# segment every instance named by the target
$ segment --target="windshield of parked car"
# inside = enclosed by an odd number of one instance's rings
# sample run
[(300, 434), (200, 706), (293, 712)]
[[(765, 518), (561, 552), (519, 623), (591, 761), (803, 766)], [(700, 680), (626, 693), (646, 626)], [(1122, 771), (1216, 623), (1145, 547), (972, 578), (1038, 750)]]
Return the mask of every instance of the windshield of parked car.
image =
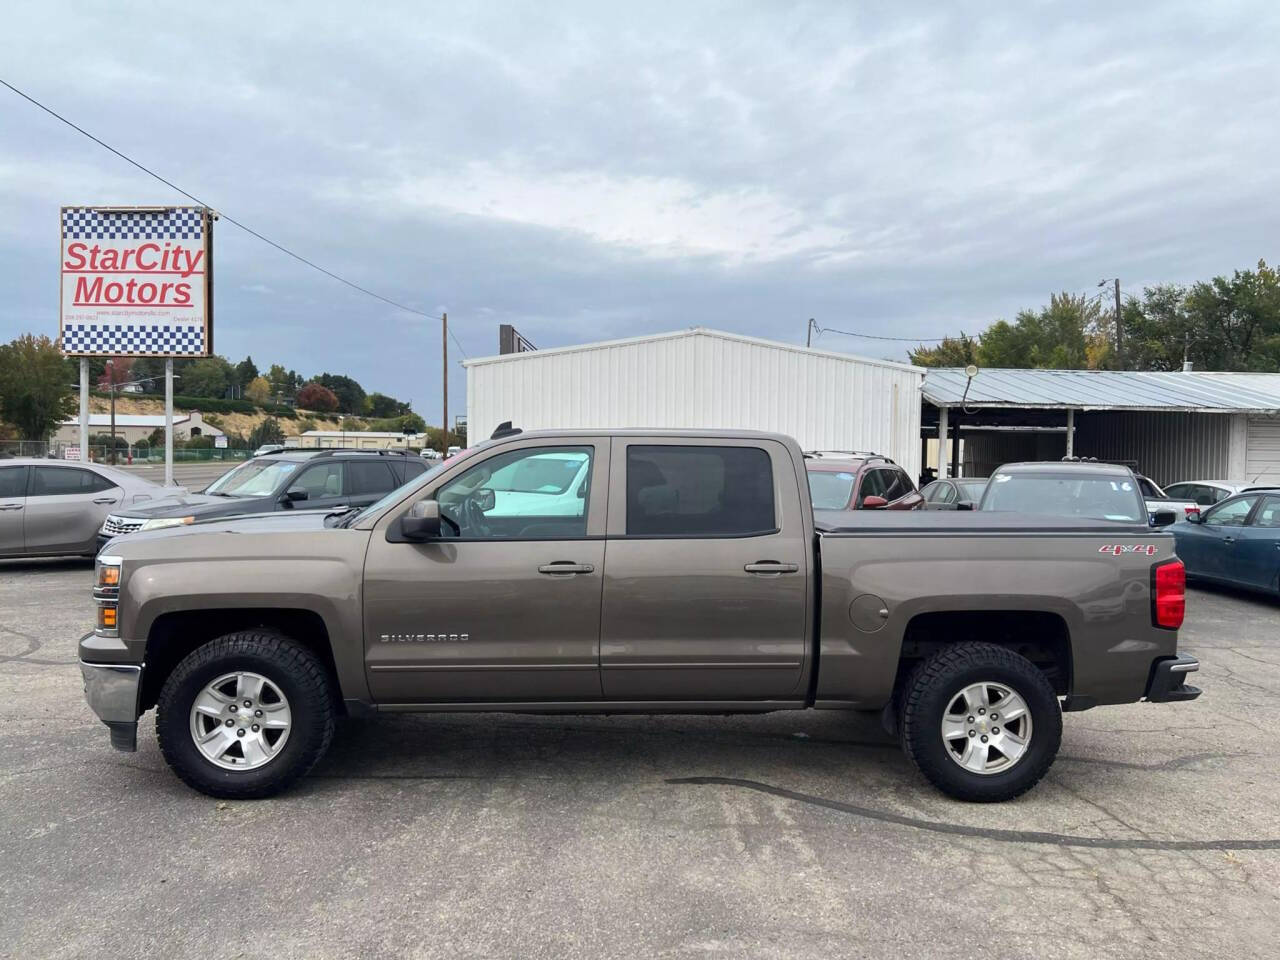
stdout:
[(575, 479), (587, 457), (584, 453), (525, 456), (495, 470), (486, 486), (496, 491), (558, 495), (564, 493)]
[(220, 477), (202, 491), (208, 495), (235, 497), (251, 497), (270, 496), (292, 474), (302, 465), (295, 461), (268, 459), (257, 459), (248, 461)]
[(984, 511), (1003, 511), (1055, 516), (1145, 523), (1147, 519), (1145, 506), (1132, 480), (1122, 476), (1084, 476), (1067, 473), (997, 473), (988, 482), (980, 507)]
[(979, 501), (983, 494), (987, 481), (984, 479), (978, 479), (970, 480), (960, 479), (955, 481), (960, 493), (960, 499), (973, 502)]
[(856, 473), (847, 471), (809, 471), (808, 477), (813, 508), (821, 510), (844, 510), (849, 504), (854, 483), (856, 479)]

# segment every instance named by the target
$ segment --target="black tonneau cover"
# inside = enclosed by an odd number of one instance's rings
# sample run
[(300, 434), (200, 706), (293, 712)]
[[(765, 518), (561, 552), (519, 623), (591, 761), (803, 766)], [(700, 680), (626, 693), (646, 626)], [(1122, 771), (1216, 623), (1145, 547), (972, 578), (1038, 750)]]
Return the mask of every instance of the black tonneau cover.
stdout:
[(1064, 534), (1124, 534), (1135, 536), (1167, 535), (1169, 531), (1126, 521), (1036, 515), (997, 511), (933, 511), (925, 510), (903, 511), (868, 510), (828, 511), (814, 511), (815, 529), (823, 535), (865, 535), (908, 534), (926, 535), (947, 533), (988, 534)]

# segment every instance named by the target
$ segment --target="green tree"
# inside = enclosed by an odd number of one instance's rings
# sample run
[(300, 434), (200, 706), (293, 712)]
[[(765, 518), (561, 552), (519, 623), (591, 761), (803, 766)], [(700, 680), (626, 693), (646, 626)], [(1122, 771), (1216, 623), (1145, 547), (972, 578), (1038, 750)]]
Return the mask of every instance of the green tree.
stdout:
[(1051, 295), (1050, 304), (1038, 310), (1021, 310), (1012, 324), (1000, 319), (981, 335), (978, 356), (979, 365), (984, 367), (1082, 369), (1088, 367), (1090, 332), (1099, 327), (1100, 311), (1095, 298), (1065, 293)]
[(270, 385), (272, 395), (289, 396), (294, 393), (293, 385), (290, 380), (288, 371), (280, 364), (272, 364), (265, 376)]
[(945, 338), (935, 346), (926, 346), (922, 344), (909, 352), (910, 361), (915, 365), (929, 367), (964, 367), (977, 361), (977, 344), (975, 340), (962, 332), (958, 338)]
[(195, 361), (186, 371), (183, 376), (181, 393), (186, 396), (220, 398), (225, 396), (228, 388), (234, 381), (234, 368), (222, 357), (217, 355)]
[(241, 388), (246, 388), (252, 381), (258, 377), (259, 373), (258, 369), (251, 356), (246, 356), (246, 358), (235, 366), (234, 370), (235, 384)]
[(378, 392), (374, 392), (368, 395), (366, 402), (366, 412), (369, 416), (381, 419), (405, 415), (411, 412), (409, 404)]
[(337, 409), (342, 413), (359, 414), (364, 413), (366, 397), (365, 391), (358, 382), (348, 376), (331, 374), (326, 372), (314, 378), (314, 382), (328, 389), (337, 397), (338, 403)]
[[(141, 385), (145, 393), (156, 393), (163, 394), (165, 382), (165, 360), (160, 358), (143, 357), (134, 359), (132, 367), (132, 379), (144, 381)], [(175, 384), (175, 392), (177, 392), (177, 385), (182, 382), (178, 380)]]
[(278, 420), (271, 417), (267, 417), (251, 431), (247, 439), (247, 446), (254, 450), (265, 444), (283, 444), (285, 437), (284, 432)]
[(48, 337), (26, 334), (0, 347), (0, 415), (16, 428), (22, 439), (43, 440), (62, 422), (76, 413), (75, 393), (67, 376), (67, 366), (59, 349)]

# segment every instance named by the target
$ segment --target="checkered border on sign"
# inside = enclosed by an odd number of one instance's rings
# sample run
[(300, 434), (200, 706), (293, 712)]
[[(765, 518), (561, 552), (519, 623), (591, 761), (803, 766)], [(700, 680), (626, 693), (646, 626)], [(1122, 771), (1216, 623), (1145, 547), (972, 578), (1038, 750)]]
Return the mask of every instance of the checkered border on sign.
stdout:
[(203, 208), (186, 207), (155, 211), (107, 211), (86, 207), (70, 207), (62, 210), (62, 239), (109, 240), (203, 240)]
[(201, 355), (204, 351), (204, 331), (202, 326), (166, 324), (102, 324), (80, 323), (65, 325), (62, 335), (62, 350), (68, 354), (106, 354), (151, 353), (181, 355)]

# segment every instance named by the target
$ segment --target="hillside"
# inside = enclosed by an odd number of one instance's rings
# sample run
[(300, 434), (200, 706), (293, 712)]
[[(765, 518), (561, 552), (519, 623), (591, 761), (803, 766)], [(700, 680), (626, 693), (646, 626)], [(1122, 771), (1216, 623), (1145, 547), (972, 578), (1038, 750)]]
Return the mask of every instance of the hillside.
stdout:
[[(253, 414), (237, 413), (202, 413), (204, 420), (226, 432), (246, 436), (269, 416), (260, 411)], [(158, 398), (129, 396), (118, 396), (116, 402), (116, 414), (164, 415), (164, 401)], [(314, 429), (327, 430), (336, 430), (340, 427), (338, 420), (331, 415), (306, 413), (300, 410), (298, 420), (278, 419), (286, 436), (297, 435), (303, 420), (314, 422)], [(107, 397), (91, 396), (89, 401), (91, 413), (109, 413), (111, 404)], [(200, 408), (197, 406), (175, 404), (175, 414)], [(348, 417), (347, 422), (349, 429), (355, 423), (359, 422), (359, 418)]]

